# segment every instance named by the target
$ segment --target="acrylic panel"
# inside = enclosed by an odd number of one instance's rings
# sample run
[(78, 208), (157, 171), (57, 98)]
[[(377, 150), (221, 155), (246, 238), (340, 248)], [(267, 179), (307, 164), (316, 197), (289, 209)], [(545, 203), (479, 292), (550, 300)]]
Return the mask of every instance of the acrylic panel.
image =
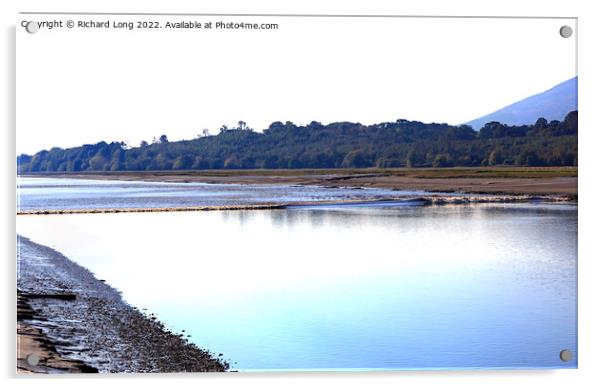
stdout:
[(401, 16), (385, 15), (25, 13), (17, 15), (17, 373), (365, 371), (577, 368), (577, 18)]

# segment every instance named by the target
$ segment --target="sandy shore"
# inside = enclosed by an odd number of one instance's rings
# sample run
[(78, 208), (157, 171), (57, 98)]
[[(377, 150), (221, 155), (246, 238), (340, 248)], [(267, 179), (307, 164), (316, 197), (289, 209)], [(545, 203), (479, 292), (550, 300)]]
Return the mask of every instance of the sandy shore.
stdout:
[(406, 169), (326, 170), (228, 170), (145, 172), (110, 172), (31, 174), (29, 176), (137, 181), (176, 182), (184, 183), (191, 182), (213, 183), (311, 185), (327, 187), (356, 187), (385, 188), (397, 190), (422, 190), (434, 192), (458, 192), (480, 194), (533, 195), (564, 196), (573, 199), (577, 198), (577, 167), (493, 167), (491, 168)]
[[(17, 326), (17, 371), (43, 373), (88, 372), (180, 372), (225, 371), (230, 367), (227, 362), (189, 342), (184, 333), (172, 333), (154, 315), (146, 315), (124, 302), (120, 293), (86, 270), (52, 249), (35, 243), (23, 237), (18, 237), (17, 284), (18, 293)], [(25, 358), (33, 352), (40, 360), (36, 366), (29, 365)]]

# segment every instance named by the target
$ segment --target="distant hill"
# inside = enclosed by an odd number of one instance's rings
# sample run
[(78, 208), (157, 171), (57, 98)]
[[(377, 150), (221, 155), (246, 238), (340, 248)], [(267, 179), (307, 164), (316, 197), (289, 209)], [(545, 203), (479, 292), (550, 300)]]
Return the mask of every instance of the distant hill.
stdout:
[(481, 129), (488, 122), (496, 121), (508, 125), (526, 125), (534, 122), (541, 117), (545, 118), (549, 121), (556, 120), (562, 121), (568, 113), (577, 109), (577, 90), (578, 78), (574, 77), (544, 92), (529, 97), (505, 107), (492, 113), (466, 123), (471, 126), (476, 130)]

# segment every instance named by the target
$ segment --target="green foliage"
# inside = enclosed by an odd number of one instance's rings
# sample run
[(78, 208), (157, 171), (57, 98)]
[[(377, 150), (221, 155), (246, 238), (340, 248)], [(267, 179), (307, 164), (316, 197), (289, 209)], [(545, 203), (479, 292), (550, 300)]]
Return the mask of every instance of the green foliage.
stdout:
[(170, 142), (164, 134), (150, 144), (144, 141), (136, 148), (127, 149), (124, 143), (100, 143), (67, 149), (55, 148), (38, 152), (34, 155), (20, 155), (17, 159), (19, 172), (141, 171), (148, 170), (228, 169), (337, 168), (441, 167), (495, 165), (552, 166), (577, 166), (577, 111), (568, 114), (564, 120), (548, 122), (542, 118), (532, 125), (510, 126), (491, 121), (478, 131), (464, 125), (460, 126), (400, 120), (367, 126), (357, 123), (341, 122), (324, 125), (315, 121), (306, 126), (297, 126), (291, 122), (274, 122), (262, 133), (255, 132), (241, 120), (235, 128), (221, 127), (219, 135), (204, 135), (193, 140)]

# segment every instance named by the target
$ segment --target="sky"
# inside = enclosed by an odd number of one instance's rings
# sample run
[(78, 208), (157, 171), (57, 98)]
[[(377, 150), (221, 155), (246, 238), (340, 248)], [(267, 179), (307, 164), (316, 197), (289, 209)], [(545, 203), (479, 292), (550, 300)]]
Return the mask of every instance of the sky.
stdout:
[(575, 27), (574, 19), (496, 19), (280, 17), (124, 16), (43, 16), (21, 15), (21, 21), (46, 21), (57, 20), (126, 22), (144, 20), (158, 21), (161, 26), (167, 21), (278, 23), (278, 30), (172, 29), (126, 29), (43, 28), (33, 35), (17, 28), (17, 152), (30, 154), (56, 146), (65, 148), (103, 141), (124, 141), (133, 146), (165, 133), (171, 141), (194, 138), (206, 128), (215, 135), (223, 124), (234, 126), (240, 119), (259, 132), (275, 121), (291, 121), (299, 125), (315, 121), (325, 123), (347, 121), (369, 124), (403, 119), (454, 124), (467, 122), (576, 76), (576, 34), (567, 39), (560, 37), (559, 28), (564, 25)]

